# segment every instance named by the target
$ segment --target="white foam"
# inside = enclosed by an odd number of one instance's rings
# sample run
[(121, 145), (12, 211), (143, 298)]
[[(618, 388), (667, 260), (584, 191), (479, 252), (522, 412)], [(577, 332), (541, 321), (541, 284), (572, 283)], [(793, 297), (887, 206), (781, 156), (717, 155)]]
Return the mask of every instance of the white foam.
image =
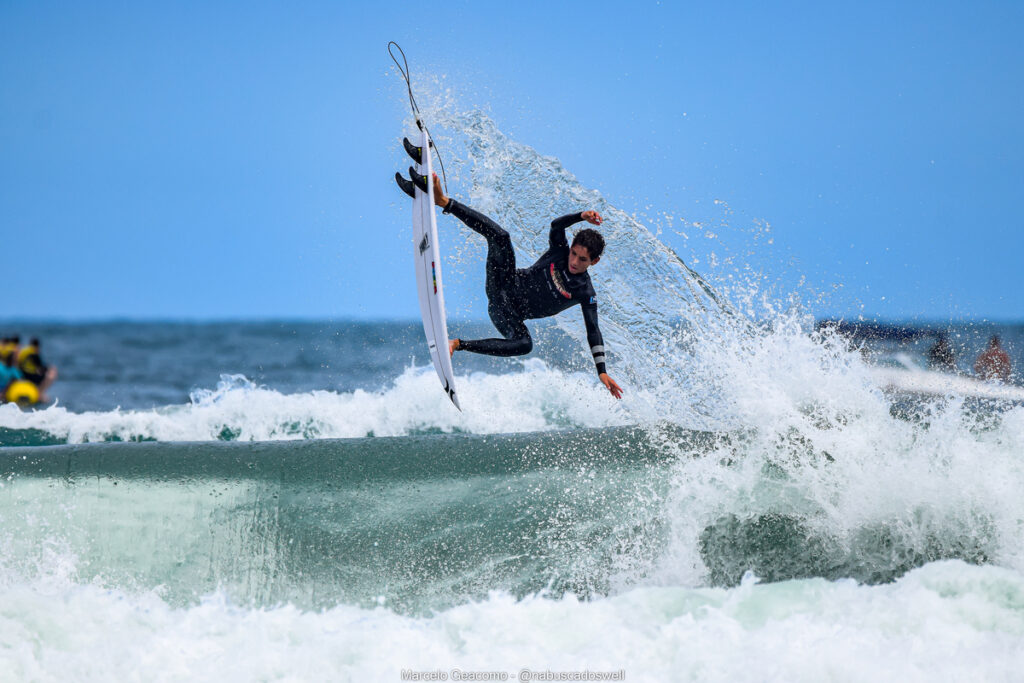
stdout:
[(60, 406), (25, 413), (11, 405), (0, 406), (0, 427), (21, 430), (38, 429), (70, 443), (119, 440), (200, 441), (229, 437), (244, 441), (395, 436), (427, 431), (476, 433), (481, 434), (577, 427), (602, 427), (626, 423), (626, 415), (592, 374), (566, 374), (550, 368), (541, 361), (532, 358), (524, 363), (520, 372), (503, 375), (476, 373), (460, 378), (459, 389), (465, 411), (460, 413), (445, 397), (432, 368), (409, 368), (387, 388), (374, 392), (359, 390), (351, 392), (316, 391), (289, 395), (255, 385), (242, 376), (224, 376), (216, 389), (195, 391), (189, 404), (144, 411), (125, 410), (73, 413)]
[(401, 680), (401, 671), (503, 671), (515, 681), (519, 671), (624, 671), (627, 681), (704, 680), (708, 681), (947, 680), (1019, 681), (1024, 661), (1024, 576), (1013, 571), (952, 561), (929, 564), (892, 584), (870, 587), (847, 581), (801, 580), (759, 586), (751, 579), (735, 589), (640, 588), (612, 598), (581, 602), (571, 596), (556, 600), (535, 596), (519, 601), (502, 594), (421, 618), (399, 615), (382, 606), (371, 610), (342, 605), (319, 612), (303, 612), (291, 606), (248, 610), (213, 594), (192, 607), (171, 607), (154, 591), (137, 595), (59, 579), (5, 585), (0, 598), (0, 681), (196, 680), (213, 681)]
[[(975, 553), (987, 561), (1024, 572), (1024, 546), (1019, 538), (1024, 502), (1019, 493), (1024, 484), (1024, 409), (1017, 407), (998, 413), (973, 413), (963, 399), (951, 397), (928, 404), (921, 420), (900, 419), (890, 413), (890, 401), (873, 382), (870, 368), (838, 340), (807, 334), (797, 317), (780, 316), (773, 327), (749, 343), (700, 342), (694, 352), (718, 394), (723, 418), (735, 438), (704, 457), (679, 459), (672, 495), (664, 514), (672, 529), (669, 544), (653, 571), (623, 577), (619, 585), (700, 585), (707, 580), (700, 534), (727, 515), (746, 522), (764, 515), (781, 515), (797, 521), (814, 538), (839, 545), (835, 555), (851, 557), (865, 544), (864, 537), (884, 535), (891, 542), (891, 558), (863, 558), (865, 562), (896, 568), (928, 553)], [(886, 552), (880, 541), (870, 547)]]

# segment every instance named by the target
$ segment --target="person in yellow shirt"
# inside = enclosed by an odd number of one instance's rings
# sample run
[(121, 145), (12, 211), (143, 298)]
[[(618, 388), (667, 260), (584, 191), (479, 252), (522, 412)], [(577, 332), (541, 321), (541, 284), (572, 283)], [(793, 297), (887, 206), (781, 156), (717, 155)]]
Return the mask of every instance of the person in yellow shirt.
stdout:
[(56, 367), (44, 364), (40, 355), (40, 342), (38, 338), (32, 338), (27, 346), (19, 351), (17, 358), (17, 366), (24, 378), (38, 386), (40, 391), (42, 401), (46, 401), (45, 396), (46, 391), (56, 379), (57, 375)]
[(13, 365), (18, 351), (18, 346), (20, 342), (20, 338), (16, 336), (4, 338), (0, 344), (0, 364), (9, 365)]

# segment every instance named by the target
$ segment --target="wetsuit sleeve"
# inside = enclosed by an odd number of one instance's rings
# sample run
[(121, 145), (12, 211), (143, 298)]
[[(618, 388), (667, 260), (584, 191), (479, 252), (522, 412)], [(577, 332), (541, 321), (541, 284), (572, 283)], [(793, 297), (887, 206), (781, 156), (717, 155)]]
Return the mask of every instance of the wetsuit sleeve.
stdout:
[(568, 247), (568, 243), (565, 234), (565, 230), (569, 227), (583, 220), (580, 212), (563, 216), (552, 221), (549, 236), (549, 248)]
[(597, 306), (596, 303), (585, 303), (581, 305), (586, 329), (588, 342), (595, 364), (598, 375), (606, 373), (606, 358), (602, 335), (599, 329), (598, 322)]

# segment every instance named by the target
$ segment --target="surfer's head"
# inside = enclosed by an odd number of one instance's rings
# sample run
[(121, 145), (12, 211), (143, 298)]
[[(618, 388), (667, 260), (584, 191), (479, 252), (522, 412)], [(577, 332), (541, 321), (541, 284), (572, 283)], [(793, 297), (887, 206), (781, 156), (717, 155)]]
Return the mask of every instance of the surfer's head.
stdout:
[(585, 272), (589, 266), (596, 264), (600, 259), (605, 246), (604, 240), (601, 234), (595, 230), (587, 228), (576, 233), (571, 246), (568, 263), (570, 273), (577, 274)]

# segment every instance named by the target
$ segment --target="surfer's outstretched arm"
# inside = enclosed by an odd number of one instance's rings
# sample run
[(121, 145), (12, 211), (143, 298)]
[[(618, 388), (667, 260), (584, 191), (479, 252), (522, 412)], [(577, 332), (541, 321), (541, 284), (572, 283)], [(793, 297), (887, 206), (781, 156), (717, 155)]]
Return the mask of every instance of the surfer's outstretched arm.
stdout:
[(568, 242), (564, 231), (569, 227), (583, 220), (580, 212), (566, 215), (553, 220), (551, 223), (549, 235), (549, 248), (569, 247)]
[(587, 334), (588, 343), (595, 363), (596, 369), (599, 375), (606, 373), (606, 359), (603, 338), (598, 326), (597, 304), (585, 304), (581, 305)]
[(602, 335), (598, 327), (597, 305), (593, 304), (582, 304), (582, 308), (588, 342), (600, 380), (615, 398), (621, 398), (622, 390), (616, 382), (607, 374), (605, 349)]
[(552, 221), (549, 234), (549, 248), (569, 247), (565, 234), (565, 230), (575, 224), (584, 220), (595, 225), (600, 225), (602, 222), (601, 216), (595, 211), (590, 210), (571, 214), (560, 217)]

